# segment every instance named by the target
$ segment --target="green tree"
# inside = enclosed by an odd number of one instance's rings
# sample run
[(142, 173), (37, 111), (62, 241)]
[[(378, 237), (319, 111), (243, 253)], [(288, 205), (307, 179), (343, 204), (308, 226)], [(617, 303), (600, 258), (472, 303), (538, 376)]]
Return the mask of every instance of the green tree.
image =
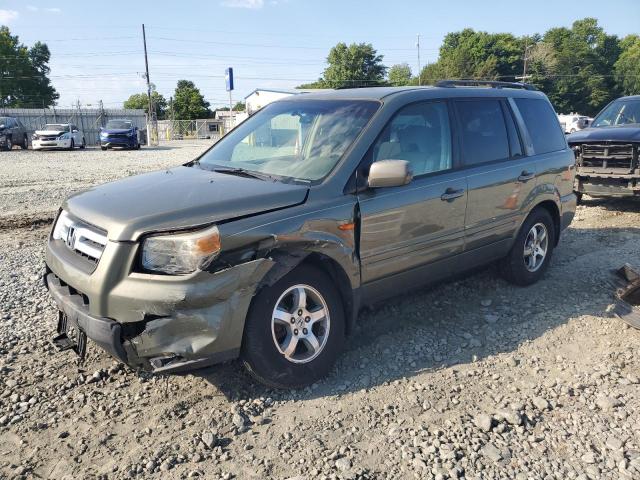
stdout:
[(179, 80), (176, 87), (173, 99), (173, 104), (174, 118), (182, 120), (188, 120), (208, 118), (212, 115), (209, 109), (210, 104), (206, 100), (192, 81), (184, 80)]
[[(143, 109), (148, 115), (148, 97), (146, 93), (132, 94), (124, 103), (123, 106), (126, 109)], [(156, 113), (157, 119), (164, 119), (166, 115), (167, 103), (166, 99), (161, 94), (154, 90), (153, 89), (151, 97), (154, 109)]]
[(640, 36), (636, 35), (629, 35), (620, 42), (621, 53), (614, 65), (614, 72), (616, 83), (622, 94), (627, 95), (635, 95), (640, 94)]
[(0, 105), (7, 107), (41, 107), (54, 105), (59, 96), (48, 77), (50, 70), (48, 66), (50, 59), (50, 52), (46, 44), (37, 41), (31, 49), (20, 43), (18, 36), (12, 36), (7, 26), (0, 26)]
[(412, 84), (412, 74), (410, 66), (406, 63), (393, 65), (388, 72), (388, 82), (393, 86), (404, 86)]
[(586, 18), (574, 22), (571, 29), (565, 28), (553, 28), (546, 32), (532, 53), (531, 74), (531, 81), (547, 94), (557, 111), (567, 113), (573, 111), (593, 116), (607, 103), (620, 95), (620, 90), (612, 73), (617, 60), (620, 55), (620, 46), (618, 37), (606, 34), (594, 18)]
[(364, 43), (347, 45), (341, 41), (330, 50), (327, 60), (328, 65), (320, 79), (316, 82), (301, 85), (297, 88), (344, 88), (383, 85), (387, 68), (382, 64), (383, 56), (378, 54), (371, 44)]

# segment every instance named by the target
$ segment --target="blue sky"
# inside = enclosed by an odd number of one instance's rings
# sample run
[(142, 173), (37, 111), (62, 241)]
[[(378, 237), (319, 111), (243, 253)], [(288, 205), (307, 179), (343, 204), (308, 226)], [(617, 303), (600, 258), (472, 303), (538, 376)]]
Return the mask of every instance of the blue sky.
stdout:
[(96, 105), (99, 99), (108, 107), (117, 107), (131, 94), (145, 91), (141, 24), (146, 23), (151, 80), (165, 97), (171, 96), (178, 79), (192, 79), (214, 106), (227, 104), (223, 74), (227, 66), (234, 66), (236, 81), (234, 99), (240, 99), (257, 87), (288, 88), (317, 79), (323, 71), (328, 50), (337, 42), (371, 42), (383, 56), (386, 66), (407, 61), (415, 71), (417, 67), (416, 34), (421, 34), (421, 62), (436, 61), (439, 46), (446, 33), (467, 27), (494, 32), (510, 32), (517, 35), (539, 33), (556, 26), (570, 26), (574, 20), (588, 16), (596, 17), (607, 32), (622, 36), (640, 31), (640, 0), (580, 0), (576, 2), (540, 0), (527, 2), (458, 0), (439, 1), (423, 0), (370, 1), (352, 0), (258, 0), (142, 1), (0, 0), (0, 24), (5, 24), (28, 45), (38, 40), (46, 42), (52, 51), (51, 77), (61, 96), (59, 105), (68, 106), (78, 100), (84, 105)]

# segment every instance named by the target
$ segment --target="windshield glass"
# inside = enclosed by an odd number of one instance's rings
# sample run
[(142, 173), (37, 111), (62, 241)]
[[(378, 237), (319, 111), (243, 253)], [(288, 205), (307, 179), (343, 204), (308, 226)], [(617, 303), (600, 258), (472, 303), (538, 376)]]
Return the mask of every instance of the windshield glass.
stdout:
[(0, 125), (6, 125), (8, 122), (8, 118), (6, 117), (0, 117)]
[(131, 121), (123, 120), (111, 120), (107, 122), (106, 127), (108, 129), (131, 129), (132, 127), (132, 123)]
[(310, 181), (321, 179), (328, 174), (368, 122), (380, 105), (376, 101), (309, 100), (299, 100), (281, 101), (269, 104), (221, 139), (213, 148), (203, 155), (199, 162), (204, 168), (214, 169), (218, 167), (243, 169), (277, 176)]
[(594, 127), (614, 126), (640, 123), (640, 100), (627, 100), (625, 101), (617, 101), (610, 104), (597, 116), (592, 125)]
[(69, 131), (69, 125), (59, 124), (46, 124), (44, 128), (44, 130), (53, 131)]

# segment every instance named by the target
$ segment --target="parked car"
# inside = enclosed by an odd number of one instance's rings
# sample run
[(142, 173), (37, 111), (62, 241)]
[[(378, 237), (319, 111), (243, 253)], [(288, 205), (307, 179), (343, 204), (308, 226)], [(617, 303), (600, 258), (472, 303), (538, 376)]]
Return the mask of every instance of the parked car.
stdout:
[(435, 88), (368, 88), (304, 94), (271, 103), (238, 126), (198, 158), (179, 167), (126, 178), (73, 195), (63, 203), (46, 248), (46, 284), (60, 311), (56, 344), (83, 352), (87, 337), (130, 366), (160, 373), (203, 366), (240, 356), (251, 374), (268, 385), (286, 387), (310, 384), (328, 373), (351, 331), (360, 307), (496, 260), (506, 278), (517, 285), (531, 285), (543, 276), (562, 231), (571, 223), (577, 202), (573, 190), (574, 158), (547, 97), (528, 85), (493, 82), (480, 84), (494, 88), (471, 87), (465, 82), (446, 82)]
[(7, 150), (11, 150), (14, 145), (20, 145), (22, 149), (27, 149), (29, 144), (27, 131), (23, 124), (15, 117), (0, 116), (0, 148)]
[(86, 141), (83, 133), (75, 125), (67, 123), (61, 124), (47, 124), (40, 130), (36, 130), (32, 137), (32, 147), (34, 150), (45, 149), (73, 149), (77, 146), (83, 150), (86, 146)]
[(606, 106), (595, 118), (590, 128), (568, 135), (568, 142), (575, 152), (577, 165), (575, 190), (580, 198), (584, 193), (593, 196), (615, 196), (615, 197), (640, 195), (640, 95), (619, 98)]
[(106, 127), (100, 129), (100, 146), (103, 151), (113, 147), (118, 147), (136, 149), (140, 149), (140, 142), (138, 134), (138, 129), (131, 120), (108, 120)]
[(566, 133), (573, 133), (588, 127), (593, 119), (587, 116), (575, 114), (569, 114), (567, 115), (559, 114), (558, 117), (560, 123)]

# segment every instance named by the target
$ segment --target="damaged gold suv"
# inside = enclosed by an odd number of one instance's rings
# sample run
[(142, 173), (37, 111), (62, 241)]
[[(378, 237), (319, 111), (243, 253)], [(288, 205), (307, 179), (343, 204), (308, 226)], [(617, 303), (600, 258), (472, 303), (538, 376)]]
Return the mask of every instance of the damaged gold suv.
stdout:
[(370, 88), (297, 95), (268, 105), (226, 135), (200, 157), (180, 167), (126, 178), (73, 195), (64, 202), (48, 240), (46, 283), (59, 308), (57, 346), (84, 354), (89, 339), (129, 366), (155, 372), (186, 370), (240, 357), (253, 375), (270, 386), (287, 387), (310, 384), (328, 373), (353, 327), (359, 307), (498, 259), (505, 277), (518, 285), (532, 284), (544, 274), (562, 230), (568, 226), (575, 212), (574, 159), (551, 106), (543, 94), (524, 84), (445, 82), (430, 88)]

